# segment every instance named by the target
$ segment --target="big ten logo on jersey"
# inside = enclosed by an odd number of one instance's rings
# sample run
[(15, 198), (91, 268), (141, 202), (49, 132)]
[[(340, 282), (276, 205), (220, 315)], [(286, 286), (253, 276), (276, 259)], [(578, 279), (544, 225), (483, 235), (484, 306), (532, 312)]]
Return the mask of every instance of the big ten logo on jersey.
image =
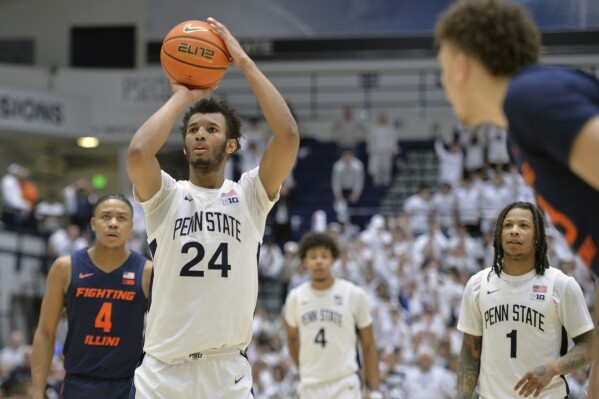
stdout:
[(533, 285), (533, 291), (531, 294), (531, 300), (545, 300), (547, 291), (547, 286), (545, 285)]
[(122, 284), (127, 285), (134, 285), (135, 283), (135, 273), (133, 272), (124, 272), (122, 278)]
[(222, 205), (228, 205), (232, 204), (239, 203), (239, 199), (238, 195), (234, 189), (233, 189), (227, 193), (222, 193), (221, 195), (221, 199)]

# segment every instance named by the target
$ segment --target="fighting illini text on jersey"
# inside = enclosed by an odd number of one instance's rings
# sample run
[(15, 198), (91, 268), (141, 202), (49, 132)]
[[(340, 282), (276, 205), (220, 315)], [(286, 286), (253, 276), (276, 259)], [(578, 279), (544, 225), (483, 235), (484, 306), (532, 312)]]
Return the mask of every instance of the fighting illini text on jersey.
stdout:
[(65, 296), (68, 322), (68, 332), (64, 350), (65, 359), (64, 366), (67, 373), (74, 369), (77, 375), (104, 378), (127, 378), (133, 376), (142, 348), (143, 341), (144, 311), (146, 307), (146, 299), (143, 292), (142, 279), (146, 258), (132, 251), (129, 257), (120, 267), (109, 273), (105, 273), (94, 265), (86, 249), (74, 252), (71, 256), (71, 282)]

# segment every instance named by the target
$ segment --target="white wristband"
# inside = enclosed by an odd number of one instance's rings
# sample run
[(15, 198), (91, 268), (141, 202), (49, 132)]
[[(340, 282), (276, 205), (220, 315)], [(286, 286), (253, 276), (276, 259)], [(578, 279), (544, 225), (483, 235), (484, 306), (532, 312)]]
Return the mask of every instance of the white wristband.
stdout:
[(369, 399), (383, 399), (383, 396), (381, 392), (379, 391), (371, 391), (369, 395)]

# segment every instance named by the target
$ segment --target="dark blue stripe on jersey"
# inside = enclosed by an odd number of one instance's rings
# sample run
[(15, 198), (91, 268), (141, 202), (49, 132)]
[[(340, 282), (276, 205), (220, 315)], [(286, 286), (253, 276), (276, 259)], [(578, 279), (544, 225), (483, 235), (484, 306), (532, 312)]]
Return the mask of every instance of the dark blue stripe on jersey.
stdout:
[(152, 267), (151, 274), (149, 288), (147, 302), (147, 312), (150, 309), (152, 300), (153, 285), (154, 277), (154, 270)]
[(144, 321), (146, 303), (142, 283), (144, 265), (148, 259), (132, 251), (128, 259), (119, 268), (107, 274), (95, 266), (85, 249), (71, 254), (71, 283), (68, 288), (65, 297), (68, 325), (68, 331), (64, 349), (65, 360), (64, 365), (66, 372), (84, 377), (111, 379), (127, 378), (133, 376), (136, 365), (142, 350)]
[(157, 248), (157, 242), (155, 238), (149, 245), (149, 248), (153, 259), (154, 259)]
[[(565, 329), (566, 328), (562, 326), (561, 335), (562, 340), (561, 338), (560, 356), (564, 356), (567, 353), (568, 349), (568, 338), (567, 333)], [(565, 375), (560, 375), (560, 377), (564, 382), (566, 387), (567, 395), (571, 394), (570, 393), (569, 386), (567, 381), (564, 376)]]
[(259, 263), (259, 259), (260, 255), (261, 246), (262, 245), (258, 244), (256, 256), (256, 260), (257, 264)]

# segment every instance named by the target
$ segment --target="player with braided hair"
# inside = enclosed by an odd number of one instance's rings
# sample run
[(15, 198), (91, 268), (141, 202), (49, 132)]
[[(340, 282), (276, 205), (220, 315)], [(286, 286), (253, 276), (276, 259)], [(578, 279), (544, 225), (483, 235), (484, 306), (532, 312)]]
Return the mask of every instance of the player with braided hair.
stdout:
[[(505, 219), (509, 211), (517, 207), (521, 209), (529, 209), (533, 217), (535, 237), (541, 237), (542, 239), (535, 240), (534, 247), (536, 261), (534, 265), (536, 274), (543, 275), (546, 269), (550, 267), (547, 256), (547, 246), (545, 228), (543, 215), (537, 207), (530, 203), (522, 202), (515, 202), (504, 208), (497, 217), (497, 226), (502, 226)], [(504, 252), (501, 242), (502, 233), (501, 229), (496, 228), (494, 232), (494, 243), (493, 241), (494, 252), (493, 271), (499, 276), (503, 270)]]
[[(532, 395), (547, 399), (559, 399), (567, 397), (569, 391), (564, 375), (591, 363), (591, 343), (593, 324), (581, 289), (575, 279), (548, 265), (547, 248), (543, 215), (534, 205), (526, 202), (515, 202), (503, 209), (496, 222), (494, 243), (495, 255), (492, 267), (483, 270), (472, 276), (466, 285), (457, 328), (464, 333), (457, 374), (457, 399), (470, 398), (479, 380), (478, 394), (482, 399), (515, 397)], [(575, 345), (567, 352), (567, 337), (571, 338)]]

